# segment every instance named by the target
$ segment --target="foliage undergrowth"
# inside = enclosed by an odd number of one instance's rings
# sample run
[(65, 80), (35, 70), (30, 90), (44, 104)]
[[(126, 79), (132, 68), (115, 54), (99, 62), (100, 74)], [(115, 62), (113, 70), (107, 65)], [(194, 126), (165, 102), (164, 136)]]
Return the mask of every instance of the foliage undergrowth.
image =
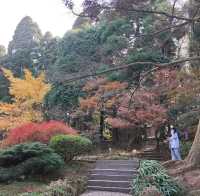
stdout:
[(43, 190), (36, 192), (29, 192), (18, 195), (21, 196), (77, 196), (84, 192), (86, 185), (87, 179), (84, 177), (78, 177), (80, 178), (72, 179), (67, 179), (55, 181), (56, 182), (51, 182), (49, 186), (48, 186)]
[(165, 196), (182, 196), (183, 192), (183, 191), (182, 187), (171, 178), (167, 173), (163, 166), (161, 166), (157, 161), (143, 160), (145, 161), (141, 161), (140, 165), (139, 172), (138, 176), (133, 181), (133, 191), (135, 196), (139, 196), (140, 194), (145, 188), (154, 186), (155, 187)]
[(192, 146), (192, 141), (181, 141), (181, 155), (183, 159), (187, 156)]

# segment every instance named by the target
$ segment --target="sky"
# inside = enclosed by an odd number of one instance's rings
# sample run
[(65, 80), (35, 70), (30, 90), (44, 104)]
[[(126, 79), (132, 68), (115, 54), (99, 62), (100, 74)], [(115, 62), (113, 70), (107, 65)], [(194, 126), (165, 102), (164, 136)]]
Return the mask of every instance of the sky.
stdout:
[[(43, 33), (50, 30), (54, 36), (58, 36), (62, 37), (67, 30), (71, 29), (72, 26), (76, 18), (64, 5), (61, 0), (0, 0), (0, 28), (1, 26), (0, 33), (0, 45), (8, 46), (9, 41), (11, 41), (15, 30), (17, 25), (24, 16), (30, 16), (33, 20), (33, 21), (37, 22), (39, 26)], [(76, 8), (80, 8), (81, 2), (84, 0), (73, 0), (77, 4)], [(180, 3), (186, 0), (179, 0)]]
[[(37, 22), (39, 26), (43, 33), (50, 30), (54, 36), (58, 36), (62, 37), (67, 30), (71, 29), (72, 25), (76, 18), (64, 5), (61, 0), (0, 0), (0, 45), (7, 47), (10, 40), (11, 40), (17, 25), (23, 17), (28, 16), (32, 18), (34, 22)], [(77, 7), (80, 7), (82, 0), (75, 0)]]

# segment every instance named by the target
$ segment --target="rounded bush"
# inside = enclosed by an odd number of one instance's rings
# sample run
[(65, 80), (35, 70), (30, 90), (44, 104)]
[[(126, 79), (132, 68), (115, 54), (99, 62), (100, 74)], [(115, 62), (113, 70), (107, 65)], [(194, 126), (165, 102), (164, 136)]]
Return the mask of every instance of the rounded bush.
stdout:
[(73, 159), (76, 156), (89, 152), (92, 148), (92, 142), (87, 138), (81, 136), (69, 135), (56, 135), (58, 136), (53, 137), (50, 142), (50, 147), (52, 148), (59, 154), (63, 157), (65, 161), (69, 161)]
[(77, 134), (77, 131), (66, 124), (62, 123), (64, 122), (56, 121), (52, 121), (54, 120), (46, 122), (38, 123), (28, 123), (23, 125), (19, 127), (17, 127), (11, 130), (10, 131), (7, 138), (4, 141), (4, 146), (9, 146), (22, 143), (29, 142), (39, 142), (48, 144), (51, 138), (52, 137), (56, 135), (66, 134), (75, 135)]
[(14, 180), (21, 176), (30, 176), (36, 174), (46, 174), (54, 171), (64, 166), (64, 163), (60, 155), (59, 155), (46, 145), (38, 142), (33, 142), (35, 143), (25, 143), (16, 145), (6, 149), (0, 151), (0, 182), (6, 182), (12, 180)]

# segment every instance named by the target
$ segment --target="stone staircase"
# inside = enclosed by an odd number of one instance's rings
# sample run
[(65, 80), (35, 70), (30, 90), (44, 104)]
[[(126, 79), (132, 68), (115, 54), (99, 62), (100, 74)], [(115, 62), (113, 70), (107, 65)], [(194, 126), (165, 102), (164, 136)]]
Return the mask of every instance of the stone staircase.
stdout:
[(142, 152), (138, 154), (138, 158), (143, 159), (151, 160), (164, 161), (169, 159), (169, 156), (165, 148), (166, 148), (165, 144), (161, 143), (159, 149), (156, 148), (156, 142), (155, 138), (149, 138), (146, 142), (145, 147), (144, 145), (143, 150)]
[(139, 158), (142, 159), (149, 160), (164, 161), (164, 157), (161, 152), (155, 149), (145, 149), (144, 151), (139, 154)]
[(89, 179), (88, 182), (87, 191), (106, 191), (124, 193), (130, 193), (131, 189), (131, 184), (134, 177), (136, 177), (137, 173), (137, 169), (139, 166), (139, 161), (136, 159), (132, 160), (100, 160), (96, 162), (96, 167), (90, 171)]

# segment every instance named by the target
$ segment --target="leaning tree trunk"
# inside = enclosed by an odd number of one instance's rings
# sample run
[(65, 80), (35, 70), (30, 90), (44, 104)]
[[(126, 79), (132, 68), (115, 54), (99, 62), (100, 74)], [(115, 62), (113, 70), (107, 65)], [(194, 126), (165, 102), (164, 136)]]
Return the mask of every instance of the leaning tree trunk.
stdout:
[(198, 126), (197, 130), (193, 144), (189, 153), (186, 159), (186, 162), (189, 164), (196, 166), (200, 166), (200, 120)]

